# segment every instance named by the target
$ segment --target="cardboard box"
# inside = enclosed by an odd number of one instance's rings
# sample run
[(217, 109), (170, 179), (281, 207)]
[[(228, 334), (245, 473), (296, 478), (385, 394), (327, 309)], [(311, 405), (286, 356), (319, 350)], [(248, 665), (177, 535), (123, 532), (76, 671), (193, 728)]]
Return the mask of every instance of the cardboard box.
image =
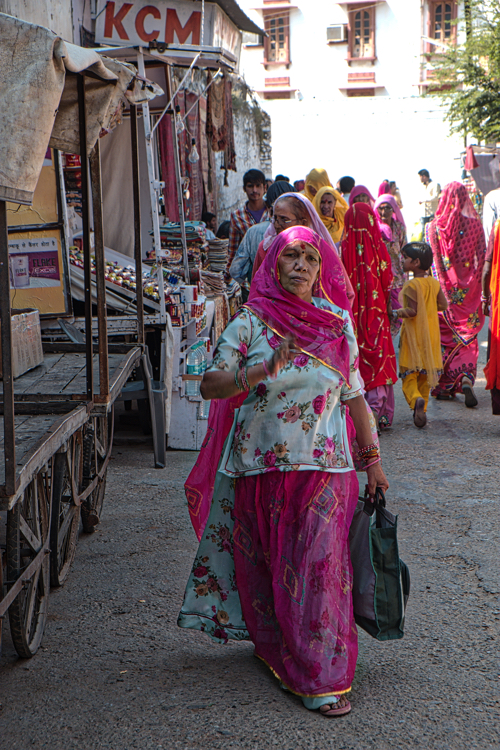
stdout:
[[(38, 366), (43, 363), (44, 359), (41, 337), (41, 332), (39, 314), (38, 309), (11, 309), (12, 323), (12, 355), (13, 377), (16, 378), (31, 369)], [(0, 377), (2, 376), (1, 347), (0, 348)]]

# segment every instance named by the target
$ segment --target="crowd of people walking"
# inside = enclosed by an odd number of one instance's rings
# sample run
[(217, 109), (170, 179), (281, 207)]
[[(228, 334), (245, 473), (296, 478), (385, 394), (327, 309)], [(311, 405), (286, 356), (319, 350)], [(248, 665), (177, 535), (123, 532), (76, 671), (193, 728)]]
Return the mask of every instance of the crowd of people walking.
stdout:
[(419, 241), (408, 241), (401, 196), (395, 181), (383, 180), (375, 199), (368, 187), (345, 175), (333, 186), (325, 169), (312, 169), (300, 186), (282, 175), (265, 189), (265, 175), (254, 169), (244, 175), (247, 205), (231, 217), (229, 232), (230, 256), (227, 272), (248, 287), (245, 303), (223, 332), (201, 386), (202, 397), (212, 400), (207, 436), (195, 466), (186, 483), (189, 511), (200, 544), (187, 585), (178, 625), (200, 630), (222, 644), (229, 639), (253, 641), (256, 656), (266, 663), (284, 689), (300, 696), (306, 707), (331, 717), (350, 712), (349, 694), (357, 660), (357, 632), (353, 616), (348, 533), (360, 491), (356, 471), (365, 471), (368, 497), (390, 486), (383, 469), (379, 435), (394, 423), (394, 388), (399, 378), (416, 427), (425, 427), (429, 398), (452, 399), (463, 393), (466, 408), (478, 407), (474, 386), (477, 373), (478, 337), (487, 314), (491, 314), (490, 351), (486, 375), (495, 414), (500, 412), (500, 219), (487, 238), (464, 185), (454, 181), (441, 190), (425, 169), (418, 172), (425, 192)]

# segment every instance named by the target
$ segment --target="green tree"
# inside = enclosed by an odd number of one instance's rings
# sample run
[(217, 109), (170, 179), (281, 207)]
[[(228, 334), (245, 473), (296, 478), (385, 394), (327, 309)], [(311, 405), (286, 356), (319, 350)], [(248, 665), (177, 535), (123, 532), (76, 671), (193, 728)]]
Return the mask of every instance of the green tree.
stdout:
[[(464, 43), (449, 46), (444, 52), (430, 56), (429, 60), (435, 72), (436, 81), (429, 88), (429, 93), (440, 96), (447, 105), (447, 119), (451, 126), (451, 132), (471, 135), (482, 141), (495, 143), (500, 141), (500, 7), (499, 0), (468, 0), (465, 4), (465, 17), (459, 24), (459, 31), (465, 31), (465, 39)], [(464, 28), (460, 29), (461, 22)]]

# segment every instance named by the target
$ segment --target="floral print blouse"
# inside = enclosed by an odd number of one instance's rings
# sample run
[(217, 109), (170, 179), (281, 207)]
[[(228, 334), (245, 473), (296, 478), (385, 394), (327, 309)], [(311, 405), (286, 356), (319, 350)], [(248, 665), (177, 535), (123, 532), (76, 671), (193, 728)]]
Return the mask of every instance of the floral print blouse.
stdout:
[[(276, 379), (267, 379), (253, 387), (240, 408), (236, 411), (232, 429), (218, 470), (229, 476), (251, 475), (273, 470), (319, 470), (329, 472), (344, 472), (354, 469), (347, 434), (345, 401), (362, 394), (358, 371), (359, 353), (349, 313), (323, 299), (313, 298), (313, 302), (317, 307), (329, 309), (344, 318), (344, 329), (350, 352), (350, 385), (340, 375), (306, 354), (300, 354), (280, 371)], [(240, 366), (252, 366), (270, 358), (282, 340), (258, 318), (249, 311), (244, 309), (228, 325), (218, 342), (209, 370), (223, 370), (235, 373)]]
[(403, 270), (403, 259), (401, 254), (401, 250), (407, 242), (406, 228), (400, 221), (393, 219), (391, 228), (393, 237), (391, 242), (384, 240), (386, 247), (391, 258), (391, 262), (393, 277), (392, 289), (401, 289), (408, 279), (408, 275)]

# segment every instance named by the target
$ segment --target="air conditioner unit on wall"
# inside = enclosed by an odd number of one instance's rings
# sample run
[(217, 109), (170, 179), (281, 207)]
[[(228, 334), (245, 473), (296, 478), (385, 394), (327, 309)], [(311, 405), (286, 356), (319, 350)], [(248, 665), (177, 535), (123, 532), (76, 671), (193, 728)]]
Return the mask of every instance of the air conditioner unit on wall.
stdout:
[(330, 44), (338, 43), (342, 43), (347, 41), (347, 24), (335, 24), (327, 27), (327, 43)]

